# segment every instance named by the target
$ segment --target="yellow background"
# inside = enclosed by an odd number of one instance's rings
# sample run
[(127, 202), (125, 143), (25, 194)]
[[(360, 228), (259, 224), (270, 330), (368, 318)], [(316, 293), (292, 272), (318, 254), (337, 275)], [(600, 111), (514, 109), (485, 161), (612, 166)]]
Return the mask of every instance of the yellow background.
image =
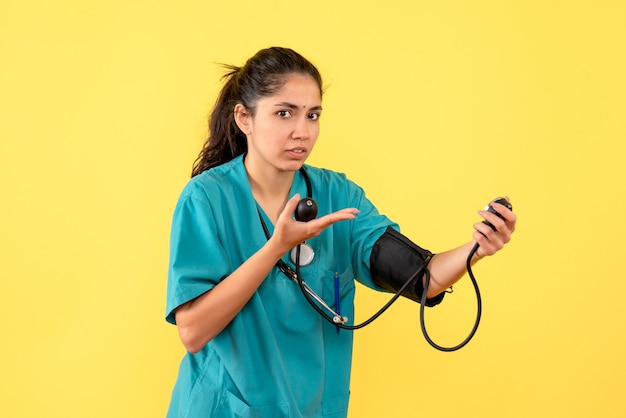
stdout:
[[(626, 415), (624, 354), (626, 309), (624, 284), (625, 190), (626, 8), (623, 1), (317, 1), (171, 1), (113, 0), (108, 2), (1, 0), (0, 15), (0, 417), (163, 417), (183, 350), (174, 327), (163, 322), (168, 239), (172, 209), (203, 140), (207, 116), (220, 85), (218, 62), (240, 64), (259, 49), (273, 45), (293, 47), (318, 65), (328, 85), (321, 137), (310, 163), (342, 171), (364, 187), (379, 209), (401, 224), (406, 235), (435, 252), (469, 241), (477, 211), (497, 195), (509, 195), (519, 218), (518, 231), (505, 251), (475, 266), (484, 301), (483, 320), (474, 341), (457, 353), (439, 353), (426, 344), (419, 330), (417, 305), (403, 300), (356, 337), (350, 417), (621, 417)], [(442, 345), (460, 341), (471, 328), (476, 303), (467, 277), (441, 307), (426, 312), (430, 334)], [(359, 288), (357, 306), (362, 320), (388, 297)]]

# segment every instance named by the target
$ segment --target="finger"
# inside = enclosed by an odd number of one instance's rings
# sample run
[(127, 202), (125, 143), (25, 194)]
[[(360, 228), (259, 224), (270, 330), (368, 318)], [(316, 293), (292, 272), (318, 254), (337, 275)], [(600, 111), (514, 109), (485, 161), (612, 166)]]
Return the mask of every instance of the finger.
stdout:
[[(503, 214), (504, 219), (490, 212), (486, 211), (479, 211), (480, 216), (482, 216), (486, 221), (490, 223), (495, 227), (497, 232), (503, 235), (505, 243), (510, 240), (510, 235), (515, 231), (517, 216), (513, 213), (503, 206)], [(504, 213), (505, 209), (508, 213)]]
[(279, 219), (287, 217), (289, 219), (291, 219), (295, 211), (299, 201), (300, 201), (300, 196), (297, 192), (293, 197), (288, 200), (283, 210), (279, 216)]
[(344, 215), (355, 216), (359, 214), (361, 212), (356, 208), (345, 208), (338, 211), (332, 213), (335, 214), (339, 214)]
[(342, 221), (355, 219), (359, 211), (354, 208), (348, 208), (328, 214), (310, 221), (306, 223), (306, 225), (308, 232), (311, 236), (316, 236), (320, 234), (323, 230), (335, 223)]
[(511, 217), (513, 214), (512, 210), (505, 206), (501, 204), (496, 202), (492, 202), (491, 205), (493, 208), (495, 210), (501, 215), (505, 218)]
[(474, 229), (483, 237), (483, 240), (489, 240), (491, 236), (495, 235), (495, 231), (489, 226), (483, 222), (481, 222), (473, 225)]
[(474, 224), (475, 232), (473, 235), (474, 240), (483, 248), (484, 252), (490, 255), (502, 249), (507, 242), (510, 241), (510, 232), (505, 228), (505, 232), (499, 231), (495, 231), (485, 224), (483, 222)]
[(478, 213), (485, 221), (490, 223), (497, 231), (499, 231), (505, 228), (505, 221), (496, 214), (493, 213), (488, 211), (483, 210), (479, 210)]
[(287, 208), (290, 206), (292, 206), (295, 210), (295, 208), (300, 200), (300, 195), (301, 194), (297, 193), (289, 199), (286, 205), (286, 209)]
[(355, 219), (358, 214), (360, 213), (358, 209), (354, 208), (347, 208), (328, 214), (318, 219), (328, 226), (338, 221)]
[[(474, 224), (474, 229), (482, 235), (483, 235), (486, 240), (494, 244), (495, 246), (500, 247), (510, 240), (510, 234), (508, 229), (504, 228), (498, 229), (494, 230), (488, 225), (483, 222)], [(500, 220), (501, 225), (505, 223)]]
[[(494, 202), (493, 201), (492, 205), (495, 210), (504, 218), (507, 225), (512, 230), (514, 230), (517, 217), (515, 213), (507, 207), (498, 203)], [(508, 196), (507, 199), (508, 201)]]
[(492, 244), (481, 232), (475, 231), (473, 237), (476, 242), (479, 246), (477, 252), (477, 256), (481, 257), (493, 255), (497, 250)]
[(488, 238), (485, 234), (477, 230), (472, 234), (474, 239), (479, 246), (478, 250), (478, 254), (480, 257), (487, 256), (495, 254), (498, 250), (498, 246), (494, 245), (494, 242)]

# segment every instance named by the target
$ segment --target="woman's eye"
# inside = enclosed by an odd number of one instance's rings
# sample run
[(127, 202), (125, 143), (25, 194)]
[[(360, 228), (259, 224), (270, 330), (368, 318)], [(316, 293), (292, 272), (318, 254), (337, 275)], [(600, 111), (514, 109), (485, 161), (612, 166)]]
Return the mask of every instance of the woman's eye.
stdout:
[(291, 112), (287, 110), (282, 110), (277, 112), (277, 115), (284, 118), (287, 118), (291, 116)]
[(314, 120), (314, 121), (319, 119), (321, 115), (318, 113), (312, 113), (308, 115), (309, 119)]

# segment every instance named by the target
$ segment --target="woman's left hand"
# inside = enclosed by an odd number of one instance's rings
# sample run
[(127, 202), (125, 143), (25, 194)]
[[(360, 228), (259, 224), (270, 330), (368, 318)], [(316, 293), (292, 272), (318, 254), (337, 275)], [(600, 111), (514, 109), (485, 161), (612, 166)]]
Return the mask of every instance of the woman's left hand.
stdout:
[(481, 210), (478, 212), (481, 217), (495, 227), (495, 230), (483, 222), (474, 224), (475, 231), (473, 237), (476, 242), (480, 246), (475, 255), (480, 258), (494, 254), (501, 249), (511, 240), (511, 235), (515, 230), (517, 218), (513, 212), (505, 206), (499, 203), (493, 202), (489, 205), (503, 217), (501, 218), (497, 215), (486, 210)]

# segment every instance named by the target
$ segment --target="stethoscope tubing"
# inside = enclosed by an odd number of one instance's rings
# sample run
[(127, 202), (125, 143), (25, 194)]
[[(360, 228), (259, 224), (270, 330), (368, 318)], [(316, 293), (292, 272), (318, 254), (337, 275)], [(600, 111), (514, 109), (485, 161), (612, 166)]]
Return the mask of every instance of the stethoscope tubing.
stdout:
[(471, 259), (479, 247), (479, 244), (475, 244), (468, 256), (466, 262), (466, 268), (475, 290), (477, 305), (477, 311), (475, 321), (472, 329), (466, 338), (460, 343), (451, 347), (444, 347), (437, 344), (431, 339), (426, 329), (425, 324), (424, 316), (426, 296), (428, 291), (428, 287), (430, 282), (430, 275), (426, 276), (424, 287), (420, 304), (420, 324), (422, 332), (426, 340), (430, 345), (438, 350), (446, 352), (450, 352), (458, 350), (466, 345), (474, 336), (478, 328), (480, 322), (482, 311), (482, 302), (479, 288), (471, 268)]
[[(324, 319), (338, 328), (349, 330), (354, 330), (362, 328), (370, 324), (386, 311), (418, 277), (424, 276), (424, 283), (420, 305), (420, 326), (425, 339), (431, 346), (440, 351), (449, 352), (455, 351), (463, 347), (474, 337), (479, 325), (482, 313), (482, 302), (478, 285), (471, 268), (471, 259), (479, 247), (476, 243), (468, 255), (466, 262), (466, 268), (475, 290), (477, 301), (477, 310), (475, 322), (468, 336), (460, 343), (451, 347), (444, 347), (437, 344), (431, 339), (426, 329), (424, 315), (430, 279), (430, 273), (427, 267), (432, 256), (428, 257), (423, 264), (401, 287), (391, 298), (388, 302), (369, 318), (360, 324), (354, 325), (346, 325), (348, 318), (342, 316), (328, 305), (302, 278), (300, 272), (300, 255), (301, 243), (296, 247), (295, 256), (295, 271), (288, 266), (284, 261), (278, 260), (277, 266), (283, 274), (298, 284), (306, 300), (318, 313)], [(310, 180), (303, 166), (300, 170), (306, 182), (308, 196), (311, 200), (312, 189)], [(260, 221), (267, 239), (271, 236), (260, 212), (257, 208)], [(323, 307), (328, 313), (324, 312)]]
[[(431, 257), (427, 258), (423, 266), (407, 280), (388, 302), (369, 318), (360, 324), (354, 325), (345, 325), (343, 319), (331, 309), (329, 311), (336, 315), (332, 318), (317, 305), (307, 293), (304, 281), (302, 279), (300, 274), (299, 255), (299, 245), (296, 249), (296, 269), (295, 273), (296, 279), (301, 289), (303, 294), (311, 306), (327, 321), (339, 328), (347, 330), (354, 330), (362, 328), (370, 324), (386, 311), (402, 294), (415, 279), (423, 273), (426, 273), (429, 277), (429, 273), (426, 267)], [(337, 320), (337, 317), (341, 318), (341, 321)]]

